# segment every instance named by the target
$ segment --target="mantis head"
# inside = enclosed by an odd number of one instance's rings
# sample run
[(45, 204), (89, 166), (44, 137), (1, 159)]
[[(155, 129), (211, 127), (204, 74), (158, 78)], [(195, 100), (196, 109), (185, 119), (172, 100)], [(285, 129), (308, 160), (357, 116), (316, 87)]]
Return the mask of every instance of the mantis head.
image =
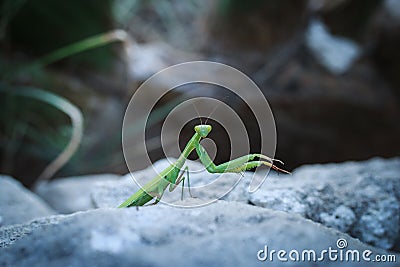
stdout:
[(212, 129), (211, 125), (198, 125), (194, 127), (194, 129), (196, 132), (197, 133), (203, 138), (207, 136), (210, 132)]

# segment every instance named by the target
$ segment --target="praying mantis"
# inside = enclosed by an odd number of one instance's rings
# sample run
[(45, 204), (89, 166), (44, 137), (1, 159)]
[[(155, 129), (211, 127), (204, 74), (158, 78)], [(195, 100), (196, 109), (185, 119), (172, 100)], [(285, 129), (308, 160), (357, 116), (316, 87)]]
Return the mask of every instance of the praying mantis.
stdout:
[[(182, 194), (183, 196), (184, 180), (185, 180), (184, 173), (187, 172), (188, 188), (191, 196), (190, 188), (189, 173), (187, 166), (181, 171), (189, 154), (194, 150), (195, 150), (201, 162), (206, 168), (207, 171), (211, 173), (224, 173), (228, 172), (233, 173), (239, 173), (264, 165), (268, 166), (275, 170), (289, 174), (289, 172), (274, 165), (273, 162), (276, 161), (282, 164), (284, 163), (282, 161), (260, 154), (249, 154), (221, 164), (219, 165), (215, 165), (203, 146), (200, 143), (201, 139), (206, 137), (210, 133), (212, 129), (211, 125), (196, 125), (194, 128), (195, 133), (188, 143), (175, 163), (172, 164), (161, 172), (153, 179), (143, 186), (135, 193), (120, 205), (119, 208), (134, 206), (142, 206), (154, 199), (156, 200), (151, 204), (153, 205), (157, 204), (161, 199), (163, 194), (169, 185), (169, 191), (172, 192), (182, 181)], [(258, 158), (258, 160), (253, 159)]]

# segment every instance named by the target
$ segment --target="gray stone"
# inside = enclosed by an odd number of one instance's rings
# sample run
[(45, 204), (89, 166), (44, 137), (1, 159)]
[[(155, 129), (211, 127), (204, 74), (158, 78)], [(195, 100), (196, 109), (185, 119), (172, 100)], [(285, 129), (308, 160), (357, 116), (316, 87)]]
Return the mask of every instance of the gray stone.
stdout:
[(265, 190), (259, 190), (254, 193), (250, 199), (251, 203), (257, 206), (266, 207), (271, 207), (276, 210), (284, 211), (288, 212), (295, 213), (305, 216), (307, 211), (307, 207), (305, 203), (302, 203), (302, 199), (304, 198), (303, 193), (296, 190), (279, 188), (275, 190), (272, 193)]
[[(111, 208), (116, 207), (120, 204), (126, 199), (140, 188), (134, 181), (131, 174), (123, 175), (119, 180), (105, 181), (100, 181), (93, 184), (89, 193), (88, 197), (89, 197), (94, 208)], [(136, 172), (135, 175), (140, 175), (140, 172)]]
[[(245, 178), (252, 174), (246, 173), (243, 178), (240, 174), (233, 173), (219, 174), (211, 174), (206, 171), (201, 163), (187, 160), (185, 164), (189, 167), (190, 173), (191, 191), (193, 196), (199, 200), (198, 205), (204, 205), (220, 199), (232, 201), (237, 201), (247, 203), (248, 199), (248, 195), (247, 188), (250, 180)], [(139, 189), (138, 183), (143, 185), (150, 180), (156, 177), (158, 172), (159, 173), (177, 159), (170, 158), (158, 161), (151, 166), (143, 170), (130, 174), (125, 175), (121, 179), (113, 181), (101, 181), (92, 185), (91, 194), (92, 201), (95, 207), (105, 208), (116, 207), (128, 198)], [(181, 199), (181, 185), (172, 192), (167, 189), (162, 198), (160, 204), (167, 203), (171, 204)], [(186, 187), (184, 190), (184, 198), (189, 197), (188, 190)], [(187, 187), (187, 181), (184, 186)]]
[[(245, 203), (249, 202), (257, 206), (299, 214), (307, 218), (342, 231), (360, 239), (365, 242), (386, 249), (393, 248), (399, 238), (400, 228), (399, 223), (400, 180), (397, 176), (400, 172), (400, 158), (395, 158), (387, 160), (377, 158), (362, 162), (349, 162), (338, 164), (319, 164), (300, 167), (294, 171), (293, 175), (277, 175), (271, 172), (266, 181), (259, 190), (251, 194), (247, 191), (252, 173), (244, 173), (243, 178), (235, 174), (210, 174), (204, 171), (204, 166), (197, 162), (187, 161), (191, 171), (192, 195), (202, 201), (202, 205), (221, 199)], [(116, 207), (136, 191), (140, 189), (129, 174), (117, 181), (105, 181), (96, 183), (92, 186), (91, 197), (95, 207)], [(137, 181), (148, 181), (171, 163), (174, 159), (165, 159), (157, 162), (151, 167), (133, 174)], [(180, 188), (174, 191), (165, 193), (160, 204), (167, 203), (171, 204), (179, 200), (181, 196)], [(201, 188), (197, 190), (197, 186), (205, 185), (213, 180), (213, 183), (205, 189)], [(189, 197), (185, 188), (184, 198)]]
[[(319, 256), (322, 250), (331, 248), (338, 250), (337, 240), (347, 244), (346, 249), (358, 250), (361, 256), (364, 250), (372, 250), (372, 255), (383, 254), (387, 255), (386, 251), (366, 245), (347, 235), (305, 219), (298, 215), (251, 206), (235, 202), (219, 201), (213, 204), (194, 209), (176, 208), (164, 205), (158, 205), (138, 208), (118, 209), (99, 209), (67, 215), (60, 215), (38, 220), (25, 224), (0, 228), (0, 243), (2, 253), (0, 259), (0, 266), (211, 266), (293, 266), (298, 266), (299, 262), (280, 262), (275, 252), (273, 262), (268, 257), (264, 263), (256, 258), (258, 253), (267, 246), (270, 253), (272, 249), (288, 251), (297, 250), (300, 254), (306, 251), (306, 258), (311, 248)], [(359, 262), (329, 261), (326, 253), (323, 261), (301, 261), (301, 266), (363, 266), (368, 265), (363, 259)], [(198, 199), (186, 199), (184, 206), (195, 205)], [(396, 266), (396, 263), (388, 263), (384, 266)], [(398, 258), (400, 254), (390, 253)], [(260, 258), (265, 255), (260, 252)]]
[(27, 222), (33, 219), (56, 214), (45, 202), (28, 190), (20, 183), (9, 176), (0, 175), (0, 226)]
[(334, 74), (344, 74), (361, 55), (361, 47), (353, 41), (345, 38), (331, 35), (325, 25), (320, 20), (312, 20), (308, 29), (306, 37), (308, 47), (321, 65)]
[(341, 231), (342, 232), (348, 232), (350, 228), (353, 224), (355, 221), (356, 217), (352, 209), (348, 208), (347, 206), (341, 205), (334, 210), (332, 214), (326, 213), (321, 213), (320, 216), (321, 223), (325, 225), (326, 226), (335, 228)]
[(387, 159), (375, 158), (364, 162), (345, 162), (347, 163), (302, 166), (294, 171), (292, 176), (285, 175), (278, 177), (272, 173), (259, 190), (249, 196), (249, 201), (255, 205), (288, 212), (294, 212), (312, 220), (347, 233), (369, 244), (386, 249), (394, 248), (400, 237), (400, 158)]
[[(349, 234), (372, 245), (387, 249), (394, 248), (400, 237), (399, 217), (400, 213), (399, 203), (400, 197), (400, 180), (398, 176), (400, 172), (400, 158), (386, 159), (375, 158), (364, 162), (349, 162), (338, 164), (320, 164), (303, 166), (295, 170), (292, 175), (279, 175), (270, 172), (267, 179), (258, 191), (251, 194), (247, 191), (253, 173), (248, 172), (244, 173), (243, 177), (238, 174), (210, 174), (204, 170), (204, 166), (198, 162), (186, 161), (191, 170), (190, 175), (192, 194), (196, 199), (196, 206), (202, 206), (220, 199), (245, 203), (249, 202), (257, 206), (298, 214), (304, 217)], [(156, 176), (158, 172), (170, 165), (175, 159), (165, 159), (157, 162), (149, 168), (121, 177), (112, 177), (99, 180), (95, 177), (78, 179), (74, 178), (64, 179), (58, 182), (54, 180), (53, 191), (41, 195), (49, 200), (52, 195), (51, 203), (57, 203), (58, 210), (67, 211), (61, 205), (71, 207), (68, 212), (94, 208), (115, 208), (140, 188), (136, 182), (143, 184)], [(175, 191), (171, 192), (167, 189), (159, 205), (192, 204), (192, 202), (178, 202), (181, 197), (181, 190), (179, 186)], [(190, 198), (186, 187), (184, 193), (184, 199)], [(75, 203), (85, 203), (79, 206)]]
[(52, 207), (60, 213), (65, 213), (65, 214), (74, 212), (92, 209), (96, 207), (93, 203), (91, 197), (91, 193), (94, 187), (99, 183), (107, 181), (111, 183), (120, 179), (120, 176), (112, 174), (103, 174), (99, 175), (92, 175), (73, 177), (58, 179), (48, 182), (42, 182), (36, 187), (35, 192), (47, 202)]
[(399, 237), (399, 224), (400, 220), (399, 211), (400, 209), (398, 199), (391, 197), (381, 200), (372, 200), (371, 204), (366, 209), (359, 212), (361, 215), (355, 224), (351, 233), (353, 236), (357, 236), (364, 242), (383, 248), (392, 248), (398, 239)]

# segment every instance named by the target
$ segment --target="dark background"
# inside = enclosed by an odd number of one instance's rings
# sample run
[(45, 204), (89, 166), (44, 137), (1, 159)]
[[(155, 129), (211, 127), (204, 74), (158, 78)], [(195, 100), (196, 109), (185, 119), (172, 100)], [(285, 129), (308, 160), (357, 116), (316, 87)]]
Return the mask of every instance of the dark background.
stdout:
[[(124, 173), (128, 171), (121, 151), (121, 130), (124, 111), (132, 94), (143, 81), (159, 70), (174, 64), (197, 59), (216, 61), (232, 65), (251, 77), (263, 91), (270, 104), (276, 120), (278, 137), (276, 157), (284, 160), (289, 171), (301, 164), (361, 160), (376, 156), (390, 157), (399, 155), (400, 116), (400, 5), (392, 0), (278, 1), (249, 1), (229, 0), (207, 1), (164, 1), (80, 0), (62, 1), (40, 0), (1, 0), (0, 34), (1, 48), (0, 55), (1, 87), (14, 90), (23, 85), (34, 86), (57, 94), (71, 101), (83, 112), (85, 130), (79, 149), (68, 163), (57, 173), (56, 177), (95, 173)], [(39, 101), (7, 94), (1, 90), (0, 172), (10, 174), (30, 186), (49, 162), (59, 154), (68, 142), (72, 130), (67, 115)], [(313, 50), (309, 38), (309, 30), (321, 21), (332, 36), (355, 43), (360, 54), (340, 73), (331, 70), (317, 55), (327, 53), (322, 49)], [(31, 71), (25, 67), (35, 60), (59, 48), (95, 34), (103, 33), (116, 28), (123, 29), (133, 38), (128, 42), (116, 43), (80, 53)], [(254, 130), (257, 126), (248, 108), (235, 96), (226, 98), (226, 92), (215, 88), (207, 91), (207, 95), (223, 100), (235, 108), (250, 130), (251, 149), (253, 153), (259, 151), (259, 137)], [(162, 119), (171, 109), (170, 104), (178, 99), (203, 94), (198, 87), (177, 91), (164, 97), (154, 111), (158, 119), (148, 129), (149, 137), (159, 136)], [(225, 148), (230, 146), (225, 131), (214, 132), (212, 137), (218, 146), (216, 162), (226, 161), (230, 153)], [(182, 146), (192, 136), (192, 123), (181, 132)], [(163, 154), (159, 147), (153, 145), (149, 152), (153, 161), (162, 158)], [(334, 58), (346, 55), (336, 51)]]

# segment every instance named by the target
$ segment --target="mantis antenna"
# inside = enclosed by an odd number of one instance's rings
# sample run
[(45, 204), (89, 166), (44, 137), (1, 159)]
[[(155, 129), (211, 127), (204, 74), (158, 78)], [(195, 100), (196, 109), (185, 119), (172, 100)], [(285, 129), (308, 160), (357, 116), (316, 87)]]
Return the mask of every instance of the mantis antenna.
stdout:
[(228, 95), (227, 95), (223, 98), (224, 99), (217, 104), (219, 105), (216, 105), (206, 119), (205, 124), (206, 124), (208, 120), (211, 116), (218, 108), (223, 102), (224, 101), (230, 96)]
[(191, 102), (197, 114), (200, 121), (200, 124), (203, 125), (201, 117), (199, 112), (195, 104), (193, 103), (195, 102)]

